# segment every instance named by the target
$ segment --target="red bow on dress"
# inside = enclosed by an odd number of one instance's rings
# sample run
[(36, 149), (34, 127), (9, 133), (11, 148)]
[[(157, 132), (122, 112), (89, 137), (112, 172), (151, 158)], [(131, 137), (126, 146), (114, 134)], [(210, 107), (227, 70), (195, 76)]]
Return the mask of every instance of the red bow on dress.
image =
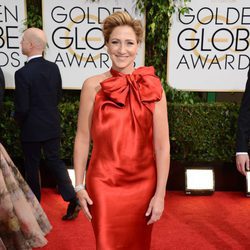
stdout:
[(155, 74), (155, 69), (152, 66), (148, 67), (139, 67), (138, 69), (134, 70), (132, 74), (124, 74), (113, 69), (110, 70), (112, 77), (109, 78), (100, 83), (103, 91), (107, 97), (116, 103), (124, 106), (126, 102), (127, 96), (131, 89), (132, 88), (139, 94), (139, 98), (142, 103), (148, 107), (147, 103), (159, 101), (162, 95), (162, 89), (160, 80)]

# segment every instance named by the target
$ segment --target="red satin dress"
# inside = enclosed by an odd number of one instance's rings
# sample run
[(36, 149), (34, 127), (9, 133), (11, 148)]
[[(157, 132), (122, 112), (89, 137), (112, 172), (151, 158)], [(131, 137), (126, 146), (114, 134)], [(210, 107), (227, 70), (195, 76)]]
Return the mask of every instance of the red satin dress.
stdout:
[(153, 144), (153, 115), (155, 103), (161, 99), (162, 93), (162, 87), (159, 79), (154, 73), (154, 67), (140, 67), (131, 74), (123, 74), (112, 69), (111, 70), (112, 77), (102, 82), (100, 91), (96, 94), (94, 108), (91, 132), (93, 143), (93, 149), (89, 166), (87, 172), (86, 183), (88, 192), (93, 202), (90, 210), (93, 217), (92, 223), (96, 239), (96, 246), (98, 250), (146, 250), (150, 248), (152, 225), (148, 226), (147, 222), (149, 218), (145, 216), (150, 201), (154, 194), (156, 185), (156, 167)]

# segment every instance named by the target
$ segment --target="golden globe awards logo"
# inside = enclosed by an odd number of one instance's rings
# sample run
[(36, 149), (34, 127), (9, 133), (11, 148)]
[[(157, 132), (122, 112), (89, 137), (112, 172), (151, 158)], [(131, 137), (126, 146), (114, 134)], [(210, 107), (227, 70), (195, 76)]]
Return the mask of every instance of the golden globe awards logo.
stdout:
[[(85, 80), (95, 74), (100, 74), (106, 72), (110, 68), (112, 63), (107, 52), (102, 32), (102, 25), (105, 18), (117, 11), (126, 11), (135, 18), (144, 21), (144, 17), (139, 11), (135, 11), (136, 0), (130, 0), (126, 1), (118, 0), (111, 0), (107, 1), (103, 0), (94, 1), (84, 0), (76, 0), (72, 1), (66, 0), (42, 0), (43, 12), (43, 27), (48, 39), (48, 48), (45, 54), (45, 58), (50, 61), (55, 62), (58, 66), (61, 72), (64, 89), (81, 89)], [(144, 62), (144, 42), (138, 51), (138, 54), (135, 60), (136, 65), (141, 66)]]
[(118, 8), (113, 8), (110, 10), (104, 7), (91, 8), (89, 7), (84, 8), (77, 6), (75, 6), (67, 10), (62, 6), (57, 6), (52, 9), (51, 14), (52, 21), (56, 27), (52, 32), (51, 37), (53, 45), (59, 50), (54, 60), (59, 66), (68, 67), (74, 66), (79, 67), (108, 68), (109, 68), (108, 62), (109, 58), (108, 54), (103, 49), (105, 45), (102, 33), (101, 26), (103, 19), (117, 10), (123, 10), (127, 11), (126, 9)]
[(20, 23), (23, 22), (23, 11), (20, 16), (20, 10), (16, 4), (11, 3), (9, 4), (1, 4), (0, 7), (0, 67), (10, 66), (15, 68), (20, 66), (21, 62), (20, 58), (21, 54), (19, 49), (19, 45), (20, 41), (19, 37), (21, 34), (22, 30), (20, 30)]
[(183, 53), (180, 57), (176, 66), (176, 69), (204, 69), (208, 70), (213, 69), (226, 70), (230, 69), (235, 70), (244, 70), (249, 66), (250, 62), (249, 46), (250, 36), (249, 28), (250, 22), (250, 7), (240, 7), (242, 8), (230, 7), (223, 8), (217, 7), (203, 7), (195, 11), (191, 8), (189, 8), (189, 13), (182, 15), (181, 13), (178, 18), (184, 27), (178, 34), (177, 39), (178, 47)]

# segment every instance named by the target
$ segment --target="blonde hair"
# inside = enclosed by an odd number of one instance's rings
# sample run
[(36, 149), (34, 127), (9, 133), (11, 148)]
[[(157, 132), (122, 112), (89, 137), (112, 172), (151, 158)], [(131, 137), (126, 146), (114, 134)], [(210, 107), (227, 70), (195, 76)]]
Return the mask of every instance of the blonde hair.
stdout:
[(106, 18), (105, 18), (103, 22), (103, 26), (102, 30), (105, 42), (106, 43), (109, 41), (110, 35), (114, 29), (115, 28), (119, 26), (127, 26), (131, 27), (134, 31), (136, 35), (137, 41), (138, 43), (142, 42), (143, 36), (143, 28), (141, 22), (138, 20), (133, 19), (129, 14), (128, 12), (124, 11), (118, 11), (116, 12), (115, 12)]

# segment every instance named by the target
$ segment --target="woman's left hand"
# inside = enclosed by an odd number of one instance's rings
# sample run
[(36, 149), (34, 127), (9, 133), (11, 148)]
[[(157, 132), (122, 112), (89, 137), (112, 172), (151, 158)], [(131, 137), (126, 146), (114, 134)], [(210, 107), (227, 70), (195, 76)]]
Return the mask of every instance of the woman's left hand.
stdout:
[(157, 221), (161, 218), (164, 208), (164, 198), (154, 196), (151, 200), (148, 208), (146, 214), (146, 216), (151, 216), (148, 222), (147, 221), (147, 225), (149, 225), (156, 222)]

